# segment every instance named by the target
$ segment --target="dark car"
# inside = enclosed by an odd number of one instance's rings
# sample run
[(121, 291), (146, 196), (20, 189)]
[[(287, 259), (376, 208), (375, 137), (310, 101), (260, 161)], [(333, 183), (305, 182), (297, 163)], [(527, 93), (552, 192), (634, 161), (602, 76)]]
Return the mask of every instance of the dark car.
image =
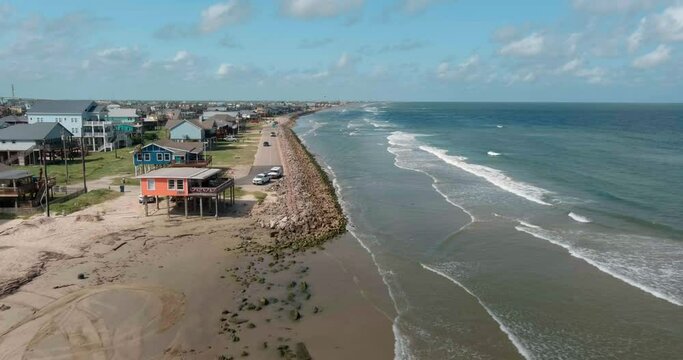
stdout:
[(263, 146), (266, 147), (270, 146), (270, 143), (266, 141), (267, 142), (263, 142)]

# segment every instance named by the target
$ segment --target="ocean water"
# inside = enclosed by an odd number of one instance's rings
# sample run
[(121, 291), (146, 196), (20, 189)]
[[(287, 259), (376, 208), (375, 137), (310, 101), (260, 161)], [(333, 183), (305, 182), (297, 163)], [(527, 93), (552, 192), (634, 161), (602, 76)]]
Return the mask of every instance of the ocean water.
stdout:
[(330, 172), (350, 222), (350, 234), (368, 250), (383, 278), (398, 313), (394, 325), (396, 359), (680, 359), (683, 352), (683, 105), (595, 104), (371, 103), (344, 106), (301, 118), (294, 129)]

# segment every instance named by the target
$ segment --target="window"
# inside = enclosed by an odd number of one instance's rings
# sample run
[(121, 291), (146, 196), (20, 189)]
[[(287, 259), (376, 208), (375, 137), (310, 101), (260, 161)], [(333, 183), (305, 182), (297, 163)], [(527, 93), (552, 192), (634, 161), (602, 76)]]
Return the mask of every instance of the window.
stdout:
[(170, 190), (174, 190), (175, 188), (175, 180), (173, 179), (169, 179), (168, 182), (168, 189)]
[(143, 154), (140, 153), (136, 154), (137, 161), (142, 161), (142, 155)]
[(163, 155), (165, 154), (161, 153), (157, 153), (156, 156), (156, 160), (159, 161), (163, 161)]
[(176, 183), (177, 190), (184, 190), (184, 181), (182, 179), (178, 179), (177, 178)]
[(147, 189), (150, 190), (155, 190), (155, 179), (147, 179)]
[(164, 160), (166, 161), (170, 161), (171, 159), (171, 154), (169, 153), (165, 153), (164, 156)]
[(145, 153), (144, 156), (144, 161), (149, 162), (151, 159), (151, 154), (147, 153)]

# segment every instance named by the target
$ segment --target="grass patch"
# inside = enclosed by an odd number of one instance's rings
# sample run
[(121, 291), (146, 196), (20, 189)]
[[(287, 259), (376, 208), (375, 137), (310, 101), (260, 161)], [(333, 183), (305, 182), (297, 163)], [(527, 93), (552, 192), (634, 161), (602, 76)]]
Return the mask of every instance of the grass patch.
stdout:
[(61, 213), (68, 214), (82, 210), (93, 205), (99, 204), (109, 200), (111, 200), (121, 196), (121, 193), (106, 189), (97, 189), (99, 190), (94, 190), (62, 203), (51, 205), (51, 210), (55, 213)]
[(263, 202), (267, 196), (267, 194), (263, 192), (257, 191), (253, 192), (252, 195), (254, 195), (257, 200), (257, 201), (259, 204)]
[(259, 191), (255, 191), (251, 192), (245, 190), (241, 187), (236, 187), (235, 190), (235, 198), (242, 198), (250, 195), (255, 197), (258, 203), (260, 203), (264, 201), (267, 196), (267, 193)]
[(8, 213), (0, 213), (0, 220), (12, 220), (17, 218), (17, 216), (16, 214)]
[[(118, 157), (112, 152), (94, 152), (85, 157), (86, 167), (86, 178), (89, 180), (95, 180), (103, 177), (116, 175), (131, 176), (134, 174), (134, 168), (132, 154), (134, 148), (122, 148), (117, 150)], [(80, 158), (68, 162), (69, 179), (68, 184), (73, 184), (82, 182), (83, 176), (81, 162)], [(48, 165), (48, 176), (52, 177), (56, 177), (58, 184), (66, 184), (66, 169), (63, 161), (59, 161)], [(39, 175), (42, 166), (36, 165), (33, 165), (24, 167), (35, 175)]]
[(240, 165), (250, 165), (253, 163), (261, 135), (258, 131), (259, 127), (251, 127), (241, 135), (238, 142), (232, 142), (220, 141), (216, 143), (211, 151), (207, 151), (207, 154), (212, 156), (212, 166), (228, 167), (232, 167)]
[(139, 186), (140, 184), (140, 179), (135, 178), (131, 177), (116, 177), (118, 178), (113, 178), (111, 184), (117, 186), (122, 184), (122, 179), (125, 179), (125, 185), (134, 185)]

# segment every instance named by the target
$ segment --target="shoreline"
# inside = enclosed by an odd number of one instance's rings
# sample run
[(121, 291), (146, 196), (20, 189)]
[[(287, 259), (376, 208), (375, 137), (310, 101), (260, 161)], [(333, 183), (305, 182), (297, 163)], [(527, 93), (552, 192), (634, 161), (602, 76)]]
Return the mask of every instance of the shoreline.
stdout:
[[(0, 297), (0, 359), (10, 359), (36, 353), (64, 356), (147, 358), (212, 358), (226, 359), (250, 356), (261, 359), (300, 359), (393, 358), (392, 305), (387, 302), (386, 289), (368, 254), (341, 231), (347, 225), (333, 191), (315, 191), (331, 185), (322, 180), (320, 168), (290, 128), (283, 126), (279, 138), (285, 142), (282, 161), (296, 173), (265, 190), (269, 194), (261, 204), (247, 195), (218, 219), (183, 219), (178, 211), (169, 221), (162, 209), (146, 219), (136, 201), (137, 189), (133, 186), (122, 197), (67, 216), (49, 218), (37, 217), (27, 221), (0, 225), (0, 259), (17, 252), (29, 255), (14, 258), (14, 265), (30, 265), (45, 254), (52, 254), (51, 258), (40, 262), (41, 271), (10, 294)], [(279, 219), (275, 230), (269, 225), (272, 219)], [(282, 215), (290, 218), (282, 224)]]

